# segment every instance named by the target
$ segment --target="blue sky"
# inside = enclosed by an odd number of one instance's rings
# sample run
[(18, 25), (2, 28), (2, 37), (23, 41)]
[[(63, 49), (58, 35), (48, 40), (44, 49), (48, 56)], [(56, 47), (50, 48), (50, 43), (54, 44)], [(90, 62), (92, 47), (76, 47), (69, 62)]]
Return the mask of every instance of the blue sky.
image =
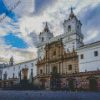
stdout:
[[(24, 40), (18, 37), (19, 36), (12, 34), (14, 33), (7, 33), (6, 35), (1, 38), (4, 38), (4, 40), (6, 44), (7, 45), (11, 45), (12, 47), (21, 48), (27, 48), (27, 43), (26, 45), (25, 41), (22, 41)], [(7, 17), (11, 18), (14, 22), (17, 22), (17, 15), (12, 11), (8, 9), (4, 3), (4, 1), (2, 0), (0, 0), (0, 15), (4, 14), (5, 12), (6, 16)], [(7, 23), (7, 24), (12, 25), (11, 23)], [(5, 20), (5, 19), (6, 18), (2, 19)]]
[(3, 0), (0, 0), (0, 15), (4, 13), (9, 17), (13, 19), (14, 21), (16, 18), (16, 14), (10, 10), (8, 9), (7, 8), (4, 3)]
[[(63, 24), (64, 19), (67, 19), (70, 12), (69, 8), (71, 7), (71, 6), (75, 8), (74, 11), (74, 12), (78, 18), (79, 19), (80, 19), (83, 25), (82, 30), (83, 35), (84, 33), (85, 38), (84, 42), (86, 43), (93, 42), (100, 40), (100, 34), (99, 30), (100, 26), (100, 0), (95, 1), (89, 0), (45, 0), (19, 0), (21, 1), (16, 7), (12, 10), (8, 8), (8, 5), (16, 5), (16, 2), (11, 2), (11, 0), (0, 0), (0, 20), (5, 14), (6, 16), (0, 23), (0, 42), (1, 44), (0, 49), (2, 49), (1, 54), (0, 52), (1, 58), (7, 58), (9, 59), (12, 54), (15, 58), (15, 62), (22, 60), (29, 60), (34, 58), (35, 56), (36, 58), (36, 50), (35, 45), (37, 41), (38, 34), (43, 30), (44, 22), (48, 21), (51, 31), (55, 34), (53, 35), (58, 35), (63, 33)], [(16, 1), (20, 1), (18, 0), (16, 0)]]
[(27, 48), (27, 43), (26, 45), (25, 41), (22, 41), (24, 40), (15, 35), (11, 33), (8, 33), (7, 35), (3, 37), (7, 45), (10, 45), (17, 48)]

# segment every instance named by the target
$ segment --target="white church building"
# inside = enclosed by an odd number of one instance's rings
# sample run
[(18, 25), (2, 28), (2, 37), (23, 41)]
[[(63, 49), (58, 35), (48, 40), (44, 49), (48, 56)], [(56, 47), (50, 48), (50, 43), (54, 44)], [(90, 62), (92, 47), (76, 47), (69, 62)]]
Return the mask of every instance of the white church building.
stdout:
[(23, 69), (28, 69), (27, 78), (31, 83), (32, 79), (32, 78), (36, 76), (37, 69), (36, 65), (37, 61), (37, 59), (32, 60), (24, 62), (22, 62), (17, 64), (13, 64), (14, 62), (13, 61), (13, 57), (11, 57), (9, 66), (5, 67), (2, 71), (2, 80), (18, 79), (20, 78), (20, 73), (21, 75), (21, 79), (25, 78), (24, 77), (23, 73), (22, 72)]
[[(100, 41), (94, 43), (88, 44), (84, 44), (83, 41), (84, 37), (81, 31), (81, 27), (82, 25), (80, 21), (74, 14), (72, 9), (71, 8), (71, 12), (69, 16), (69, 19), (65, 19), (63, 25), (64, 29), (64, 33), (59, 36), (54, 37), (52, 33), (50, 31), (47, 22), (43, 32), (39, 34), (39, 42), (37, 46), (38, 52), (37, 51), (38, 55), (37, 58), (33, 60), (12, 65), (13, 61), (12, 59), (11, 62), (10, 66), (7, 67), (2, 70), (2, 80), (8, 80), (14, 78), (19, 78), (19, 74), (23, 69), (27, 69), (28, 71), (28, 76), (27, 78), (31, 80), (31, 74), (32, 75), (33, 75), (32, 77), (36, 77), (38, 75), (37, 66), (37, 61), (44, 58), (45, 54), (44, 47), (45, 49), (46, 44), (54, 42), (58, 40), (62, 40), (64, 48), (66, 52), (72, 52), (73, 50), (73, 49), (77, 52), (78, 58), (78, 60), (79, 72), (92, 71), (99, 70), (100, 68)], [(22, 76), (21, 78), (23, 78), (23, 73)]]

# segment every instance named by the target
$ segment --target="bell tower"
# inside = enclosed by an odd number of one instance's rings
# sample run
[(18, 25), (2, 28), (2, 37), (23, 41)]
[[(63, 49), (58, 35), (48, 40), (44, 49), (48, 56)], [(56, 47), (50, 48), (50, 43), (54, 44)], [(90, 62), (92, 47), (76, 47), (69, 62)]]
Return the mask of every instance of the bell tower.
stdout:
[(78, 19), (75, 15), (73, 11), (73, 8), (71, 8), (71, 11), (67, 20), (64, 20), (63, 27), (64, 25), (64, 33), (67, 34), (76, 33), (81, 35), (81, 29), (82, 25), (80, 21), (79, 19), (78, 21)]
[(83, 45), (83, 38), (84, 38), (82, 33), (81, 30), (82, 25), (80, 20), (78, 20), (78, 19), (74, 13), (73, 10), (73, 9), (72, 7), (69, 15), (69, 16), (67, 20), (65, 19), (63, 24), (64, 30), (64, 40), (63, 38), (64, 46), (65, 44), (67, 51), (69, 48), (69, 51), (73, 51), (72, 50), (74, 46), (75, 49), (78, 48)]
[(40, 43), (46, 42), (53, 37), (53, 33), (50, 32), (47, 21), (45, 25), (45, 26), (42, 32), (41, 31), (39, 37)]
[(46, 22), (45, 26), (42, 32), (40, 32), (39, 37), (39, 42), (37, 48), (38, 46), (38, 52), (37, 50), (38, 56), (39, 59), (43, 59), (43, 58), (45, 54), (45, 50), (44, 49), (47, 42), (48, 44), (48, 42), (52, 37), (53, 39), (53, 32), (52, 34), (48, 26), (48, 23)]

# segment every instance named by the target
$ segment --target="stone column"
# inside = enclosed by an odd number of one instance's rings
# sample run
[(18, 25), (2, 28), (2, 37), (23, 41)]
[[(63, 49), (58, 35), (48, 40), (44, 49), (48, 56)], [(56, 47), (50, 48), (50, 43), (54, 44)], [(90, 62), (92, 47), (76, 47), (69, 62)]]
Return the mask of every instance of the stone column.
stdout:
[(44, 75), (46, 73), (45, 66), (44, 64)]
[(60, 63), (58, 63), (59, 73), (60, 75)]
[(51, 63), (49, 67), (50, 67), (50, 75), (52, 71), (51, 65)]
[(50, 74), (50, 67), (48, 63), (48, 74)]
[(62, 75), (63, 73), (63, 61), (62, 63)]
[(46, 75), (47, 73), (47, 63), (45, 67), (46, 67)]
[(62, 75), (62, 63), (60, 63), (60, 71)]
[(59, 73), (59, 63), (57, 63), (57, 73)]

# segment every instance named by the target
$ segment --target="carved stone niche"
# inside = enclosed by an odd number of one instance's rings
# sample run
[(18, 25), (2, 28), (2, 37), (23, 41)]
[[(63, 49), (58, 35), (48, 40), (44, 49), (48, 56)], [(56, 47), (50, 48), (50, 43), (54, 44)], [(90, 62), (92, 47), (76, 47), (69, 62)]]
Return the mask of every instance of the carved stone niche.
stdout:
[(28, 79), (28, 68), (23, 68), (22, 71), (23, 79), (26, 80)]

